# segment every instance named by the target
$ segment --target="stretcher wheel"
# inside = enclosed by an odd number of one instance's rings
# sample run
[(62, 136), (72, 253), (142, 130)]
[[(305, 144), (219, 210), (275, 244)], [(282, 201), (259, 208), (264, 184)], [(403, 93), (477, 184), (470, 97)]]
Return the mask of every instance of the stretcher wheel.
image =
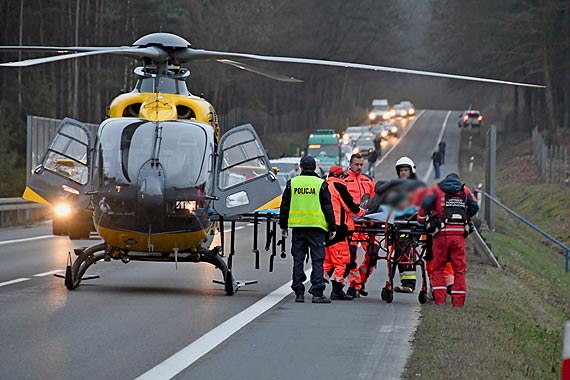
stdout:
[(427, 292), (425, 291), (420, 291), (419, 295), (418, 296), (418, 300), (420, 304), (425, 304), (427, 300)]
[(382, 288), (381, 295), (381, 299), (388, 303), (391, 303), (393, 300), (393, 291), (385, 288)]

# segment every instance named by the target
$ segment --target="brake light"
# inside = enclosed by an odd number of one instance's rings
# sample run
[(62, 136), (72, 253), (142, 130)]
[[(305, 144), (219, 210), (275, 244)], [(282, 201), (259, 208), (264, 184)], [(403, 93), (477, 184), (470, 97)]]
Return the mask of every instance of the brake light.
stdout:
[(483, 117), (481, 114), (479, 117), (478, 115), (478, 119), (480, 122), (483, 118)]

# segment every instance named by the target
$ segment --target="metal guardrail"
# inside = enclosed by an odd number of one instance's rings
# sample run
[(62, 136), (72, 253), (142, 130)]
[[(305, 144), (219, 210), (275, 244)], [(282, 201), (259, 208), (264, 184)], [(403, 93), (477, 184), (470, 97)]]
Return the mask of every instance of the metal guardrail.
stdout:
[(476, 228), (470, 236), (471, 240), (475, 243), (475, 250), (479, 252), (480, 255), (486, 257), (490, 264), (491, 264), (498, 268), (502, 268), (497, 259)]
[(485, 192), (482, 192), (485, 196), (496, 204), (515, 217), (547, 238), (560, 247), (565, 251), (565, 271), (568, 272), (569, 270), (569, 256), (570, 248), (546, 232), (541, 229), (537, 226), (503, 204), (499, 200)]
[(6, 227), (10, 226), (23, 225), (42, 220), (48, 217), (51, 211), (48, 206), (32, 202), (27, 201), (21, 198), (0, 198), (0, 227)]

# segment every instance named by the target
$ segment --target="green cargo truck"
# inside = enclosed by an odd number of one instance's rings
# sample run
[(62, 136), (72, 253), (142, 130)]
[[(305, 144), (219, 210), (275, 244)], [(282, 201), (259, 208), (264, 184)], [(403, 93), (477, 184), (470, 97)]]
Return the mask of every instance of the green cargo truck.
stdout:
[(336, 165), (340, 165), (341, 161), (341, 152), (339, 139), (339, 135), (332, 129), (317, 129), (308, 137), (308, 146), (305, 154), (312, 156), (319, 161), (319, 165), (323, 172), (317, 174), (327, 174), (331, 166)]

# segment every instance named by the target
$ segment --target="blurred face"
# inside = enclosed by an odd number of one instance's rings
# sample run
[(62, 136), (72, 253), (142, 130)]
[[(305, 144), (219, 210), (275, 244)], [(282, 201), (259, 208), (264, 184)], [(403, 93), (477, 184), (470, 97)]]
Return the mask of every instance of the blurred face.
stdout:
[(402, 179), (409, 178), (410, 178), (411, 174), (411, 168), (407, 167), (408, 166), (404, 166), (399, 169), (399, 178), (404, 178)]
[(294, 169), (297, 170), (299, 169), (299, 164), (295, 163), (294, 165)]
[(350, 164), (350, 169), (357, 174), (361, 174), (364, 163), (364, 159), (362, 158), (353, 158), (352, 162)]

